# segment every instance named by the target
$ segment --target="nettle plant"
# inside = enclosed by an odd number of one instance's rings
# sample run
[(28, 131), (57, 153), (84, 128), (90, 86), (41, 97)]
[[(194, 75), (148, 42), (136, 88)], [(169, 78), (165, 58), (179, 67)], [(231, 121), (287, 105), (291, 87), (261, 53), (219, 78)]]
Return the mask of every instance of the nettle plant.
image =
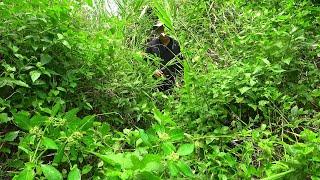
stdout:
[[(106, 113), (112, 111), (119, 112), (129, 121), (135, 121), (132, 117), (137, 114), (136, 106), (151, 92), (156, 81), (152, 79), (152, 69), (146, 67), (148, 66), (136, 49), (127, 49), (124, 44), (125, 38), (122, 31), (126, 26), (125, 21), (114, 18), (109, 18), (102, 15), (84, 14), (82, 3), (64, 1), (60, 3), (48, 1), (44, 1), (31, 3), (14, 1), (5, 1), (0, 7), (3, 14), (0, 28), (2, 35), (0, 41), (1, 45), (0, 50), (1, 61), (0, 66), (1, 73), (0, 82), (0, 102), (3, 107), (3, 112), (8, 114), (9, 107), (21, 110), (45, 111), (45, 108), (50, 108), (56, 103), (63, 103), (66, 109), (77, 107), (81, 108), (83, 112)], [(117, 114), (114, 118), (119, 122), (123, 121)], [(85, 15), (93, 15), (92, 19), (86, 19)]]
[(31, 179), (43, 177), (50, 179), (63, 179), (64, 176), (70, 179), (78, 179), (81, 177), (99, 177), (128, 179), (137, 178), (135, 179), (153, 177), (158, 179), (162, 177), (178, 177), (185, 176), (190, 177), (194, 176), (188, 162), (195, 148), (193, 141), (190, 135), (184, 134), (182, 130), (172, 120), (167, 113), (163, 114), (158, 110), (154, 108), (154, 118), (156, 121), (151, 128), (147, 130), (139, 129), (124, 129), (123, 132), (113, 131), (110, 125), (96, 121), (94, 116), (87, 116), (83, 118), (76, 117), (80, 109), (73, 109), (65, 113), (60, 113), (60, 106), (56, 106), (46, 115), (37, 114), (32, 116), (27, 112), (24, 111), (13, 113), (13, 123), (22, 130), (7, 133), (0, 141), (5, 143), (2, 149), (6, 147), (6, 142), (13, 141), (19, 136), (18, 149), (14, 149), (15, 153), (15, 159), (11, 159), (7, 163), (9, 169), (13, 168), (17, 170), (22, 169), (13, 179)]
[[(288, 162), (288, 159), (277, 158), (287, 153), (287, 147), (297, 147), (291, 144), (303, 143), (308, 150), (309, 143), (304, 144), (299, 135), (301, 131), (311, 129), (317, 134), (318, 130), (317, 123), (310, 125), (308, 121), (314, 122), (319, 106), (319, 99), (317, 95), (319, 83), (319, 70), (317, 66), (319, 36), (314, 33), (319, 26), (318, 9), (312, 2), (290, 1), (286, 2), (272, 1), (246, 2), (248, 1), (227, 2), (221, 1), (211, 2), (199, 1), (196, 6), (191, 2), (183, 2), (190, 6), (181, 6), (180, 16), (174, 17), (178, 28), (179, 39), (183, 41), (186, 48), (184, 55), (188, 61), (185, 65), (184, 87), (179, 92), (179, 101), (174, 101), (170, 107), (174, 113), (174, 119), (184, 124), (188, 132), (197, 132), (201, 136), (210, 136), (224, 125), (228, 125), (231, 130), (226, 133), (248, 129), (253, 130), (265, 124), (271, 132), (262, 132), (271, 135), (264, 141), (265, 145), (255, 142), (244, 147), (240, 144), (237, 146), (246, 149), (240, 153), (250, 154), (256, 159), (260, 151), (267, 151), (264, 157), (258, 158), (262, 162), (250, 161), (254, 165), (246, 169), (242, 167), (245, 172), (234, 175), (248, 178), (253, 176), (264, 177), (266, 173), (274, 178), (299, 176), (300, 167), (309, 167), (310, 164), (299, 163), (299, 169), (290, 165), (278, 169), (273, 166), (273, 170), (268, 169), (271, 161)], [(203, 168), (208, 175), (213, 172), (223, 172), (228, 175), (221, 177), (229, 177), (236, 167), (232, 156), (230, 160), (230, 166), (225, 168), (206, 165), (201, 161), (197, 166)], [(229, 143), (240, 138), (232, 136), (215, 146), (208, 144), (203, 148), (210, 152), (215, 151), (219, 146), (222, 156), (225, 152), (229, 156), (230, 148)], [(301, 177), (308, 177), (314, 173), (314, 168), (306, 168), (308, 173), (301, 173)], [(257, 136), (251, 131), (242, 135)], [(192, 22), (181, 14), (186, 14), (192, 18)], [(237, 162), (241, 162), (240, 158), (236, 158)], [(282, 146), (285, 142), (290, 145)], [(249, 140), (243, 138), (244, 142)], [(237, 153), (233, 156), (239, 157)], [(278, 143), (282, 145), (273, 145)]]
[[(105, 150), (99, 153), (91, 152), (100, 158), (103, 162), (103, 172), (106, 177), (119, 177), (122, 179), (130, 179), (153, 178), (158, 179), (168, 177), (179, 177), (183, 176), (190, 177), (194, 176), (191, 169), (186, 161), (190, 158), (189, 156), (193, 153), (195, 148), (192, 139), (185, 139), (186, 137), (183, 132), (172, 120), (167, 114), (162, 114), (159, 110), (155, 109), (154, 112), (154, 117), (157, 122), (152, 125), (152, 127), (147, 130), (140, 129), (134, 130), (124, 129), (123, 134), (119, 142), (115, 143), (119, 147), (113, 147), (113, 151)], [(120, 145), (121, 141), (122, 143), (122, 148)]]
[[(62, 169), (64, 169), (64, 174), (68, 171), (68, 179), (78, 179), (82, 176), (76, 162), (83, 162), (83, 155), (84, 145), (90, 145), (92, 142), (92, 138), (91, 133), (87, 130), (93, 126), (94, 116), (88, 116), (81, 119), (76, 117), (75, 114), (80, 110), (74, 109), (64, 114), (63, 116), (59, 115), (55, 116), (59, 109), (60, 108), (54, 108), (51, 112), (51, 116), (46, 116), (38, 114), (31, 117), (29, 113), (23, 112), (13, 113), (14, 120), (12, 121), (25, 132), (21, 131), (20, 141), (18, 145), (18, 150), (17, 154), (18, 160), (18, 165), (24, 165), (23, 170), (18, 175), (14, 176), (14, 179), (33, 179), (37, 176), (43, 174), (48, 179), (62, 179), (63, 176), (55, 166), (61, 165)], [(85, 166), (82, 170), (82, 174), (86, 174), (90, 166)], [(65, 168), (70, 167), (70, 170), (65, 170)], [(46, 163), (51, 162), (51, 165)], [(16, 160), (12, 160), (14, 163)]]
[[(237, 1), (179, 1), (179, 6), (173, 1), (161, 3), (157, 1), (134, 1), (123, 4), (130, 10), (122, 9), (120, 18), (103, 16), (98, 7), (91, 7), (93, 13), (82, 11), (82, 3), (71, 1), (1, 1), (0, 33), (0, 126), (0, 178), (29, 179), (103, 179), (168, 179), (172, 178), (219, 179), (319, 179), (319, 96), (319, 71), (317, 62), (319, 55), (319, 36), (316, 32), (319, 27), (318, 8), (314, 1), (261, 1), (257, 2)], [(175, 36), (181, 44), (184, 57), (184, 86), (171, 94), (158, 93), (151, 90), (157, 82), (152, 79), (153, 70), (145, 60), (141, 52), (153, 20), (149, 19), (145, 4), (155, 9), (152, 14), (157, 15), (171, 29), (170, 34)]]
[(2, 56), (1, 65), (1, 99), (5, 99), (7, 103), (1, 104), (6, 107), (29, 110), (32, 109), (41, 110), (41, 108), (51, 106), (65, 97), (67, 93), (73, 94), (77, 85), (77, 74), (72, 69), (77, 67), (76, 63), (79, 59), (78, 49), (72, 43), (75, 39), (76, 28), (72, 22), (72, 17), (70, 14), (71, 9), (65, 3), (58, 6), (50, 5), (47, 1), (30, 3), (22, 2), (18, 3), (14, 1), (9, 2), (5, 1), (0, 7), (3, 14), (0, 26), (2, 36), (0, 41), (1, 45), (0, 52)]

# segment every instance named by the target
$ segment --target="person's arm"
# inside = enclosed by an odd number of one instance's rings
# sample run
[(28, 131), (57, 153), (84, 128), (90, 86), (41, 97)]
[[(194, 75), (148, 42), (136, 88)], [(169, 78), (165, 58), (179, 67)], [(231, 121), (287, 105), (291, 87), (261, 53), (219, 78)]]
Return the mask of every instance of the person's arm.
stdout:
[[(146, 61), (148, 61), (148, 59), (147, 55), (156, 55), (158, 54), (158, 50), (157, 52), (158, 48), (157, 50), (156, 47), (152, 47), (152, 41), (149, 45), (148, 43), (148, 46), (145, 51), (146, 55), (147, 56), (143, 59)], [(160, 69), (156, 69), (154, 72), (153, 76), (156, 78), (158, 78), (162, 76), (164, 76), (164, 72)], [(155, 65), (153, 61), (150, 62), (154, 65)]]
[[(159, 56), (160, 53), (156, 43), (157, 43), (156, 40), (154, 40), (150, 41), (147, 45), (147, 48), (145, 49), (146, 57), (144, 59), (147, 61), (149, 59), (151, 58), (148, 58), (148, 55), (155, 56)], [(152, 60), (152, 62), (154, 66), (154, 62)]]

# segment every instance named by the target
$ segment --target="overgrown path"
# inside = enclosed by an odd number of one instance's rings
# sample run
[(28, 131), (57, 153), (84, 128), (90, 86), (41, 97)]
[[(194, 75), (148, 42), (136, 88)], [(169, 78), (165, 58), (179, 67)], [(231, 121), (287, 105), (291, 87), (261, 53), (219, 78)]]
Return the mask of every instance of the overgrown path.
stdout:
[[(153, 1), (119, 1), (119, 17), (107, 16), (104, 8), (107, 4), (101, 1), (39, 1), (3, 0), (0, 5), (0, 179), (196, 179), (319, 179), (320, 159), (319, 135), (320, 116), (319, 112), (320, 102), (319, 78), (320, 38), (320, 4), (313, 0), (307, 1), (291, 0), (287, 1), (263, 0), (257, 2), (241, 0), (217, 1), (199, 0)], [(145, 60), (144, 50), (151, 33), (150, 29), (157, 18), (166, 25), (168, 33), (179, 41), (184, 58), (183, 87), (174, 89), (170, 95), (153, 90), (161, 82), (151, 76), (157, 67)]]

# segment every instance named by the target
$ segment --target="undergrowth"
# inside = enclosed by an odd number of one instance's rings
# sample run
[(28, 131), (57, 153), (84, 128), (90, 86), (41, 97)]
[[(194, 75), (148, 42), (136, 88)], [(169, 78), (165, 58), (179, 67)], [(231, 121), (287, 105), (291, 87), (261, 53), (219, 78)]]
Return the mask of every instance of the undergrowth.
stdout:
[[(320, 136), (319, 132), (320, 118), (320, 74), (319, 70), (320, 50), (320, 5), (315, 1), (300, 1), (296, 0), (282, 1), (274, 0), (252, 1), (240, 0), (192, 1), (186, 0), (164, 1), (121, 1), (119, 17), (107, 15), (103, 10), (103, 2), (53, 0), (31, 1), (3, 0), (0, 4), (0, 179), (166, 179), (320, 179)], [(168, 93), (158, 92), (154, 89), (160, 80), (153, 79), (152, 74), (156, 68), (149, 62), (145, 61), (145, 43), (152, 38), (151, 26), (159, 18), (168, 27), (167, 32), (180, 43), (184, 59), (183, 86)]]

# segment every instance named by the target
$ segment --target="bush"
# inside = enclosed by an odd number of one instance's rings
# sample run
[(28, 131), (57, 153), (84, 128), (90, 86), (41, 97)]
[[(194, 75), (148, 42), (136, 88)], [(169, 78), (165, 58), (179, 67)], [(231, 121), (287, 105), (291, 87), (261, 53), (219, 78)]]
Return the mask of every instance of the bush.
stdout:
[[(103, 3), (88, 4), (81, 1), (14, 1), (0, 3), (0, 103), (0, 178), (27, 179), (61, 179), (65, 178), (72, 179), (173, 179), (180, 178), (201, 179), (319, 179), (319, 109), (319, 33), (319, 6), (313, 1), (221, 1), (123, 1), (120, 10), (121, 17), (107, 17), (102, 9)], [(156, 92), (154, 88), (158, 82), (151, 77), (155, 68), (145, 60), (143, 53), (145, 42), (151, 38), (150, 31), (155, 15), (169, 27), (169, 34), (179, 40), (184, 57), (184, 84), (182, 88), (176, 88), (170, 93)]]

